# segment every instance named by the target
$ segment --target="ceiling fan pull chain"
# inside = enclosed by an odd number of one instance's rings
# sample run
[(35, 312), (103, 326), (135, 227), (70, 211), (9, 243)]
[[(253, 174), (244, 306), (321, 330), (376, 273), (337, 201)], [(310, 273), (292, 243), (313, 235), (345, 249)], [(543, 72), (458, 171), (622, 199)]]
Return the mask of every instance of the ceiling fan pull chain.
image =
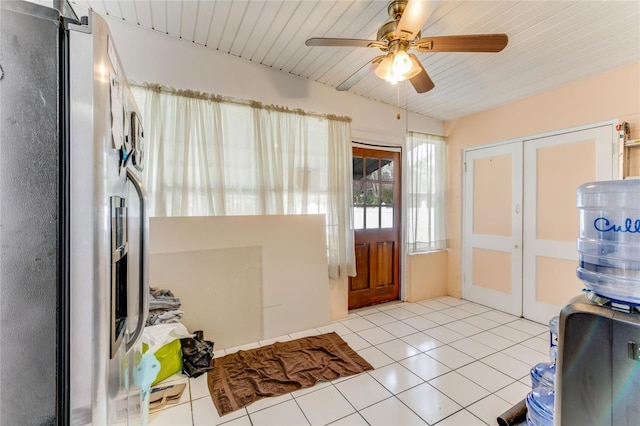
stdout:
[(398, 109), (397, 116), (397, 120), (400, 120), (401, 116), (400, 111), (400, 84), (396, 84), (397, 92), (397, 101)]

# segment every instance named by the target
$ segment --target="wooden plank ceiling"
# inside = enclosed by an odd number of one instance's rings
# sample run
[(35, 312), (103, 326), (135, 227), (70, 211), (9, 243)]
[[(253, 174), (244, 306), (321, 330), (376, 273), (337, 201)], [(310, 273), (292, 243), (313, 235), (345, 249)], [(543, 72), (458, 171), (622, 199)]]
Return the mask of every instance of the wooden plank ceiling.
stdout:
[[(503, 0), (445, 0), (440, 2), (422, 29), (422, 37), (464, 34), (505, 33), (509, 36), (509, 45), (499, 53), (416, 53), (435, 84), (435, 89), (418, 95), (407, 81), (394, 87), (370, 73), (348, 91), (360, 96), (396, 106), (400, 98), (400, 107), (445, 121), (502, 105), (561, 86), (565, 84), (640, 61), (640, 1)], [(378, 27), (389, 20), (386, 1), (342, 0), (75, 0), (71, 3), (174, 37), (335, 88), (351, 74), (381, 52), (377, 48), (307, 47), (304, 43), (309, 37), (334, 37), (375, 39)]]

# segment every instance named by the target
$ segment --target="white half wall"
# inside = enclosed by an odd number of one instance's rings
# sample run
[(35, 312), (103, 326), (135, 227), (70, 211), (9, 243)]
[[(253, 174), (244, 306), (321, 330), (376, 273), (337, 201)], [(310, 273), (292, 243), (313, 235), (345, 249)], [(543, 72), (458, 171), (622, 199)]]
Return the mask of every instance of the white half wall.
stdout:
[(239, 247), (209, 250), (194, 250), (178, 252), (154, 253), (149, 258), (150, 281), (153, 289), (169, 289), (182, 301), (181, 309), (185, 314), (181, 322), (191, 333), (202, 329), (207, 340), (213, 340), (218, 348), (232, 347), (263, 339), (263, 325), (262, 247)]
[(231, 347), (330, 324), (330, 309), (325, 219), (324, 215), (269, 215), (263, 216), (185, 217), (150, 217), (150, 286), (172, 291), (182, 302), (183, 322), (190, 332), (204, 329), (206, 338), (214, 340), (217, 348)]
[(354, 141), (384, 145), (404, 145), (406, 130), (443, 135), (443, 122), (430, 117), (412, 113), (407, 116), (402, 112), (401, 120), (397, 119), (398, 108), (377, 102), (323, 85), (190, 42), (168, 36), (159, 32), (145, 29), (110, 17), (106, 17), (124, 68), (129, 79), (141, 83), (145, 82), (159, 84), (179, 89), (188, 89), (293, 108), (300, 108), (307, 111), (348, 116), (352, 118), (352, 137)]

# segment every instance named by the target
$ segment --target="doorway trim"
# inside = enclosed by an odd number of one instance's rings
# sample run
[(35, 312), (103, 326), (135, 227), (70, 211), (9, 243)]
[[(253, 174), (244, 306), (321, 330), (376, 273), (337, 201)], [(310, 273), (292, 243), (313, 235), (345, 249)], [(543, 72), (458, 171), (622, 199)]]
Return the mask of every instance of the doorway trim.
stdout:
[[(405, 191), (406, 186), (404, 183), (406, 179), (406, 171), (404, 166), (405, 160), (405, 151), (403, 146), (397, 145), (391, 143), (387, 144), (375, 142), (367, 142), (359, 138), (361, 140), (352, 140), (351, 148), (362, 148), (382, 151), (395, 152), (400, 154), (401, 173), (400, 178), (401, 187), (400, 200), (400, 229), (399, 242), (400, 246), (399, 259), (399, 291), (398, 300), (402, 301), (406, 299), (406, 295), (407, 257), (407, 253), (405, 241), (405, 232), (406, 214), (405, 205), (406, 195)], [(348, 289), (347, 296), (348, 298)]]

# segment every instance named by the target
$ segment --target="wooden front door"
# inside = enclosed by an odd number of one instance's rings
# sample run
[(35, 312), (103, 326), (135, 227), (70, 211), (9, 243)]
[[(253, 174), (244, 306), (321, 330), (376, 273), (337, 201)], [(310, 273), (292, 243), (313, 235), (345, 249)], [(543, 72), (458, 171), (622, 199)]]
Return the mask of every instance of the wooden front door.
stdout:
[(349, 293), (348, 308), (352, 309), (398, 299), (399, 291), (400, 217), (400, 175), (400, 153), (353, 147), (353, 201), (356, 265), (357, 276), (349, 278)]

